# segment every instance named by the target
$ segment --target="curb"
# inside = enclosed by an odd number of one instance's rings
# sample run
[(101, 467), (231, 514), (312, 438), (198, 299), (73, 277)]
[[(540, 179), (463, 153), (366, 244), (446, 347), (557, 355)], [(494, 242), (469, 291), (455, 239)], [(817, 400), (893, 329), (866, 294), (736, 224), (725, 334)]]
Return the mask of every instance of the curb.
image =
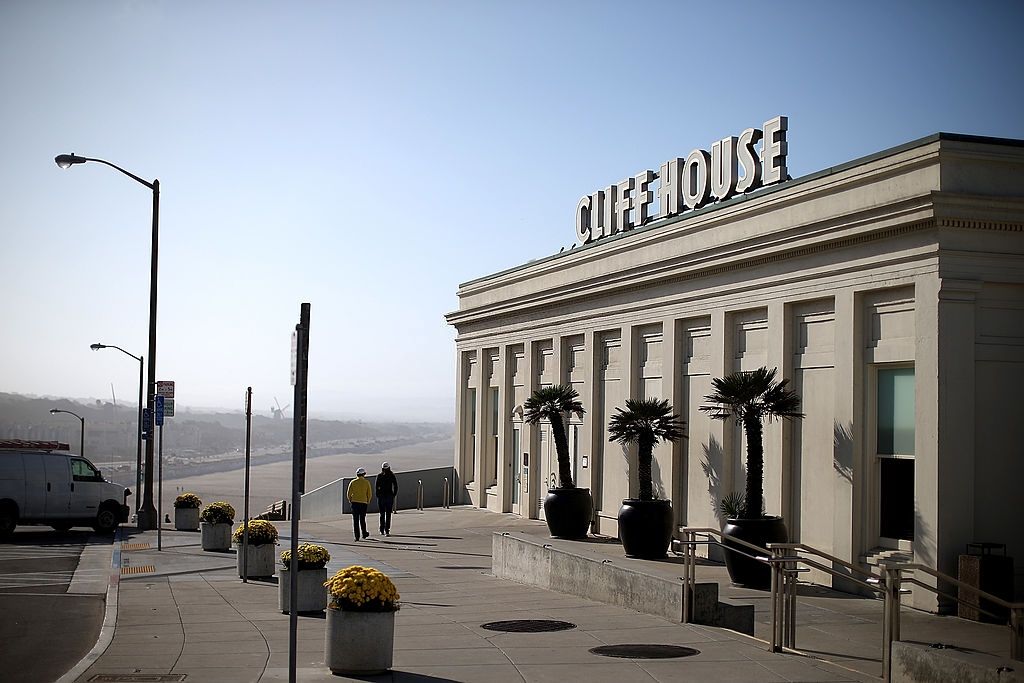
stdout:
[(113, 638), (117, 618), (120, 559), (121, 528), (118, 527), (112, 546), (111, 562), (109, 580), (106, 590), (104, 618), (96, 644), (77, 664), (57, 680), (57, 683), (72, 683), (88, 670), (106, 650), (109, 646)]

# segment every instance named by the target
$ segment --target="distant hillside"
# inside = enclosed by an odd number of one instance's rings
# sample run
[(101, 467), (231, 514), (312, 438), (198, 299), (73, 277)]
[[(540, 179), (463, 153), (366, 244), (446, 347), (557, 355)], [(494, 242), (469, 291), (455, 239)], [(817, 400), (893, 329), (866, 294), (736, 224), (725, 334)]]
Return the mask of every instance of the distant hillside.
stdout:
[[(136, 452), (137, 405), (121, 406), (98, 400), (91, 405), (66, 399), (32, 398), (16, 394), (0, 393), (0, 439), (34, 439), (57, 440), (70, 444), (73, 451), (79, 451), (81, 423), (71, 415), (49, 413), (51, 407), (71, 411), (86, 419), (85, 455), (103, 460), (134, 460)], [(455, 427), (451, 424), (436, 423), (341, 421), (310, 419), (307, 425), (307, 442), (310, 449), (325, 448), (340, 451), (358, 449), (369, 452), (395, 446), (450, 438)], [(203, 456), (245, 450), (245, 417), (240, 413), (207, 413), (179, 411), (175, 417), (166, 420), (163, 431), (165, 455), (188, 456)], [(271, 451), (291, 446), (293, 426), (291, 416), (281, 419), (252, 416), (252, 450)]]

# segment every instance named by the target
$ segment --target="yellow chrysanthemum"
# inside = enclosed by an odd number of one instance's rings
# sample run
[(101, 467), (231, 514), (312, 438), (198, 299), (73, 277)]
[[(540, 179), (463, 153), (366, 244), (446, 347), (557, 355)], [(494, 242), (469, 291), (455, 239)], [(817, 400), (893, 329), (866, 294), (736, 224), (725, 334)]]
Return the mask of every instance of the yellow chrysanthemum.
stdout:
[(381, 611), (393, 611), (399, 608), (399, 595), (394, 585), (386, 575), (375, 569), (354, 565), (341, 570), (323, 584), (328, 588), (332, 608), (346, 610)]

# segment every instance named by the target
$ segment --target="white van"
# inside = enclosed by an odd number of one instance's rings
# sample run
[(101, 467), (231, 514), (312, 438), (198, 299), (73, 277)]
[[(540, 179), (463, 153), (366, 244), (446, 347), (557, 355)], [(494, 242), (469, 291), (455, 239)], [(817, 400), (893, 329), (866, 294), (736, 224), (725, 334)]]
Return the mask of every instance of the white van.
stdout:
[(45, 524), (59, 530), (66, 530), (74, 526), (92, 526), (97, 532), (112, 532), (119, 523), (127, 521), (129, 513), (127, 498), (132, 492), (127, 488), (105, 481), (99, 470), (83, 457), (68, 452), (68, 444), (50, 441), (0, 441), (0, 536), (9, 536), (17, 525)]

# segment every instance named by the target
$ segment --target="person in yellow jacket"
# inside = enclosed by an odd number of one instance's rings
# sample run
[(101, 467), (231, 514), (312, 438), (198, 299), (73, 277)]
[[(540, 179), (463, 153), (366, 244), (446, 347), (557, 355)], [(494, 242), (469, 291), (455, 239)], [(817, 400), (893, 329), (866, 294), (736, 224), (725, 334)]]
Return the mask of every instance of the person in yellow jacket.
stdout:
[(373, 494), (373, 489), (370, 483), (365, 477), (366, 471), (362, 466), (356, 470), (356, 478), (351, 481), (347, 491), (347, 495), (352, 511), (355, 541), (359, 541), (361, 537), (365, 539), (369, 536), (366, 526), (366, 515), (368, 506)]

